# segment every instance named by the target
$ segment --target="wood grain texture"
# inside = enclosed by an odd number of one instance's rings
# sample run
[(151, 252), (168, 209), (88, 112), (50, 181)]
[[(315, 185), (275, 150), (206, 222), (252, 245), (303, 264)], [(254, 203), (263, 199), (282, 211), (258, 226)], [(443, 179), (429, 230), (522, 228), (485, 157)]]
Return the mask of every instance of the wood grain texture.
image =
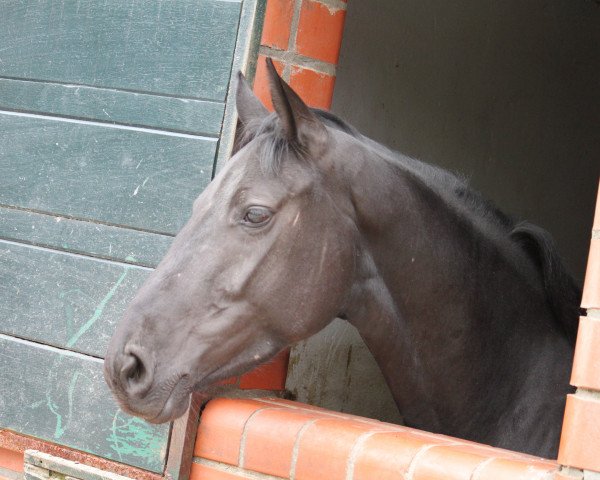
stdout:
[(74, 118), (81, 118), (110, 123), (148, 127), (216, 137), (220, 132), (223, 117), (224, 105), (219, 102), (170, 97), (84, 86), (65, 85), (54, 83), (0, 78), (0, 109), (49, 114)]
[(0, 18), (0, 40), (1, 50), (0, 76), (5, 77), (54, 81), (64, 83), (113, 88), (223, 101), (227, 91), (240, 11), (240, 2), (228, 0), (196, 0), (164, 1), (106, 0), (102, 2), (91, 0), (3, 0)]
[(0, 204), (119, 225), (128, 226), (160, 233), (175, 234), (188, 219), (193, 201), (210, 181), (217, 140), (209, 138), (151, 132), (110, 126), (11, 114), (5, 112), (0, 115)]
[(153, 426), (141, 420), (124, 414), (115, 404), (102, 378), (102, 364), (100, 360), (0, 335), (0, 384), (12, 387), (0, 389), (0, 426), (118, 461), (157, 472), (162, 470), (166, 454), (169, 425)]
[(85, 221), (75, 220), (63, 217), (33, 212), (0, 207), (0, 239), (8, 240), (101, 258), (150, 267), (155, 267), (164, 255), (172, 242), (173, 237)]
[[(94, 259), (8, 242), (0, 241), (0, 333), (11, 335), (103, 358), (111, 335), (126, 306), (151, 271), (145, 268)], [(5, 383), (0, 382), (2, 389), (10, 390)]]

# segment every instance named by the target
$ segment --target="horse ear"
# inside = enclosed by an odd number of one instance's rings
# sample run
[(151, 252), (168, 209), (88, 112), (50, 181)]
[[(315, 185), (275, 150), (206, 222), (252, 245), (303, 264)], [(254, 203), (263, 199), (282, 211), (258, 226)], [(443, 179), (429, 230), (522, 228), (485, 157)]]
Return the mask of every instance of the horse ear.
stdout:
[(238, 115), (238, 120), (235, 135), (232, 155), (242, 148), (247, 139), (246, 133), (248, 133), (248, 129), (251, 128), (254, 120), (255, 125), (270, 113), (268, 111), (254, 94), (245, 77), (240, 70), (238, 77), (236, 95), (236, 104)]
[(298, 144), (304, 149), (314, 154), (318, 153), (324, 144), (327, 137), (325, 126), (312, 110), (307, 106), (297, 94), (278, 74), (270, 57), (266, 59), (271, 94), (273, 105), (279, 117), (286, 136), (290, 142)]
[(267, 116), (269, 112), (255, 95), (249, 85), (241, 70), (238, 74), (238, 78), (236, 96), (236, 105), (240, 122), (245, 126), (254, 120), (260, 120)]

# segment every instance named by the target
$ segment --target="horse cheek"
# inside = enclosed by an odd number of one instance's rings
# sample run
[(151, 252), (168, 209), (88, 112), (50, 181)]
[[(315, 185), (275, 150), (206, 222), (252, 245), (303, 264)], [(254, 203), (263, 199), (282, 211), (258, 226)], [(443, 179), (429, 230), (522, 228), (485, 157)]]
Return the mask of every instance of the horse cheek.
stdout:
[(317, 257), (310, 262), (311, 270), (305, 277), (310, 279), (310, 284), (306, 290), (310, 293), (304, 296), (304, 302), (308, 308), (306, 314), (311, 321), (305, 338), (323, 329), (342, 312), (345, 300), (349, 293), (352, 284), (353, 272), (353, 256), (351, 250), (347, 244), (335, 238), (331, 238), (324, 242)]

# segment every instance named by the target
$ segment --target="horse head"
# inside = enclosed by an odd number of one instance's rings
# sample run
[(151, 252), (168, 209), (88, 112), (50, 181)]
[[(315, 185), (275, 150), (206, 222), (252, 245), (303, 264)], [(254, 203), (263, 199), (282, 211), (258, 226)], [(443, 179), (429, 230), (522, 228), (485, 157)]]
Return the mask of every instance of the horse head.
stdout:
[(235, 153), (194, 204), (191, 218), (175, 238), (170, 249), (128, 306), (111, 340), (104, 364), (105, 379), (124, 410), (156, 423), (169, 421), (185, 413), (192, 391), (205, 389), (224, 379), (243, 373), (267, 361), (287, 346), (320, 330), (341, 313), (351, 290), (354, 272), (356, 227), (352, 219), (353, 206), (344, 183), (339, 180), (333, 158), (340, 154), (339, 132), (326, 125), (279, 76), (270, 60), (268, 66), (270, 87), (275, 113), (270, 114), (254, 95), (240, 73), (237, 91), (239, 125)]

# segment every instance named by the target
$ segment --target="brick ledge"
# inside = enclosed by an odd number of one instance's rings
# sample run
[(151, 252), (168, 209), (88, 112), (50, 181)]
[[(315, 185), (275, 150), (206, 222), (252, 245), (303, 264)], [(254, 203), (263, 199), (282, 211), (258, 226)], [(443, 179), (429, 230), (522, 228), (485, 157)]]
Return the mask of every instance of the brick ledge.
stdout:
[(557, 462), (518, 453), (352, 415), (344, 414), (287, 400), (272, 398), (250, 399), (232, 399), (220, 398), (209, 402), (202, 415), (194, 452), (195, 456), (191, 479), (234, 479), (361, 480), (371, 479), (442, 480), (524, 480), (560, 478)]

